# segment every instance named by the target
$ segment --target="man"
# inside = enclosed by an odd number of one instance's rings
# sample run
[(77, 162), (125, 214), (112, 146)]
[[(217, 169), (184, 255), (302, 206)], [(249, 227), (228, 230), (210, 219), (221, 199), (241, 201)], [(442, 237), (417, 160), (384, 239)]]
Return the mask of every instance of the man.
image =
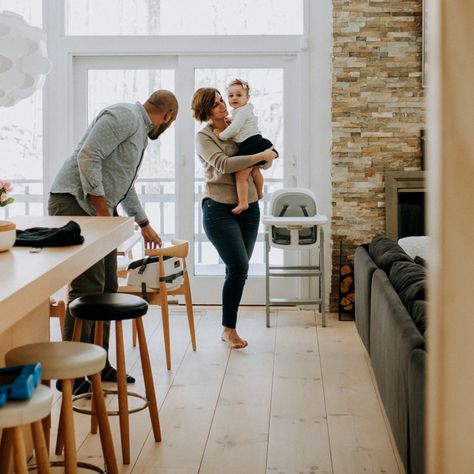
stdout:
[[(117, 215), (116, 207), (120, 204), (126, 213), (131, 216), (140, 227), (146, 247), (161, 246), (161, 240), (158, 234), (152, 227), (139, 201), (134, 186), (147, 144), (149, 139), (155, 140), (175, 121), (178, 110), (178, 103), (173, 93), (166, 90), (157, 90), (143, 103), (119, 103), (103, 109), (89, 126), (73, 154), (64, 163), (52, 185), (48, 203), (48, 211), (50, 215), (87, 216), (110, 216)], [(83, 295), (116, 292), (118, 288), (117, 275), (117, 254), (115, 250), (87, 270), (71, 282), (68, 297), (69, 302)], [(74, 326), (74, 319), (67, 309), (63, 340), (71, 340)], [(84, 321), (81, 339), (86, 342), (93, 342), (93, 323)], [(108, 362), (102, 373), (102, 380), (116, 382), (116, 371)], [(88, 392), (91, 384), (87, 381), (75, 380), (75, 394)], [(109, 325), (104, 325), (104, 347), (108, 349)], [(133, 377), (127, 375), (127, 383), (135, 382)]]

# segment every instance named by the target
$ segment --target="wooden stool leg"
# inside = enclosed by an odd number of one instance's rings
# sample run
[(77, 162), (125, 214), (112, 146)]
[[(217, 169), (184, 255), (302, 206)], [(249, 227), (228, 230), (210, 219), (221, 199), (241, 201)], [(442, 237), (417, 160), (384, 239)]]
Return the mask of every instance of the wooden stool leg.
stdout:
[[(44, 436), (46, 443), (46, 448), (49, 456), (50, 443), (51, 421), (51, 414), (50, 414), (42, 420), (42, 424)], [(41, 383), (49, 388), (51, 387), (51, 381), (49, 380), (42, 380), (42, 382)]]
[(73, 379), (66, 380), (62, 380), (62, 401), (61, 412), (63, 420), (64, 450), (65, 471), (68, 473), (75, 474), (77, 473), (77, 459), (74, 426), (72, 400)]
[(58, 425), (57, 435), (56, 439), (55, 454), (59, 456), (60, 455), (62, 454), (64, 446), (64, 422), (63, 418), (62, 409), (60, 411)]
[(135, 319), (132, 319), (132, 346), (135, 347), (136, 347), (137, 341), (137, 332), (136, 328)]
[(41, 421), (36, 421), (38, 422), (31, 423), (31, 428), (32, 432), (35, 451), (36, 461), (38, 472), (40, 474), (50, 474), (50, 468), (49, 459), (43, 428)]
[(126, 371), (122, 321), (116, 321), (116, 344), (117, 366), (117, 385), (118, 395), (119, 417), (121, 436), (122, 453), (123, 463), (126, 464), (130, 464), (130, 451), (129, 428), (128, 399), (127, 392)]
[(26, 461), (27, 459), (26, 450), (23, 435), (22, 428), (19, 426), (12, 427), (13, 433), (14, 460), (15, 472), (17, 474), (27, 474), (28, 472)]
[(78, 343), (81, 339), (82, 327), (82, 320), (78, 319), (76, 319), (74, 325), (72, 340), (73, 341), (77, 341)]
[[(95, 321), (95, 327), (94, 342), (96, 345), (103, 346), (103, 321)], [(97, 419), (96, 415), (91, 415), (91, 433), (96, 435), (98, 426)], [(91, 407), (92, 411), (95, 411), (95, 399), (94, 394), (92, 394)]]
[[(169, 312), (168, 303), (166, 289), (165, 285), (160, 284), (160, 294), (161, 304), (160, 302), (162, 316), (162, 320), (164, 341), (165, 349), (166, 361), (167, 369), (170, 370), (171, 368), (171, 358), (170, 339)], [(164, 289), (161, 288), (163, 285)]]
[(106, 409), (105, 401), (103, 397), (103, 391), (101, 381), (100, 373), (90, 376), (94, 395), (96, 415), (96, 419), (98, 420), (101, 443), (104, 456), (104, 460), (107, 467), (107, 472), (111, 474), (118, 474), (118, 469), (112, 437)]
[(190, 289), (189, 280), (187, 273), (184, 273), (184, 292), (188, 321), (189, 328), (192, 345), (193, 351), (196, 351), (196, 343), (195, 330), (193, 309)]
[(149, 410), (155, 441), (161, 441), (161, 434), (158, 409), (156, 398), (155, 390), (149, 355), (142, 318), (135, 318), (137, 329), (138, 339), (140, 354), (143, 375), (144, 379), (146, 394), (149, 404)]
[(13, 432), (12, 428), (6, 428), (2, 430), (2, 435), (0, 447), (0, 472), (3, 473), (11, 472), (11, 467), (13, 443)]

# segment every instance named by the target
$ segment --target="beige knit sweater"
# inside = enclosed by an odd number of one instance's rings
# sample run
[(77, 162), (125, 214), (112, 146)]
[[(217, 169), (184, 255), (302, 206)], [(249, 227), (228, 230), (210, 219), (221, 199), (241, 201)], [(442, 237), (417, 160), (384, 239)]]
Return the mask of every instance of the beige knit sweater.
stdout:
[[(252, 162), (251, 155), (241, 156), (231, 156), (238, 152), (238, 148), (234, 141), (228, 140), (224, 141), (219, 139), (214, 133), (210, 125), (207, 125), (198, 132), (196, 136), (196, 151), (199, 158), (204, 169), (205, 187), (203, 194), (203, 198), (208, 197), (218, 202), (228, 204), (238, 204), (235, 179), (233, 173), (240, 170), (252, 166)], [(249, 192), (248, 196), (249, 204), (258, 200), (256, 187), (250, 174), (248, 179), (249, 187)], [(267, 163), (263, 168), (267, 168), (272, 165)]]

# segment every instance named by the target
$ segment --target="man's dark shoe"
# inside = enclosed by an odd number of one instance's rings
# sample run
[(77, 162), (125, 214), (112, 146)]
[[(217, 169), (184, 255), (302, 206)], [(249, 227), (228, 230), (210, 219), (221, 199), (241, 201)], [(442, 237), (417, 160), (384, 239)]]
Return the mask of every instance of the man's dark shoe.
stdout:
[(75, 386), (73, 393), (74, 396), (78, 396), (84, 394), (92, 394), (92, 386), (90, 381), (86, 379), (82, 381), (82, 383), (76, 388)]
[[(79, 378), (75, 379), (73, 387), (73, 395), (75, 396), (91, 392), (91, 382), (88, 380), (82, 377), (83, 378)], [(58, 391), (62, 392), (62, 381), (57, 379), (56, 383), (56, 387)]]
[[(107, 367), (102, 370), (101, 379), (102, 381), (107, 382), (112, 382), (116, 383), (117, 381), (117, 372), (115, 368), (111, 367)], [(126, 382), (129, 384), (135, 383), (135, 378), (132, 376), (127, 374), (126, 377)]]

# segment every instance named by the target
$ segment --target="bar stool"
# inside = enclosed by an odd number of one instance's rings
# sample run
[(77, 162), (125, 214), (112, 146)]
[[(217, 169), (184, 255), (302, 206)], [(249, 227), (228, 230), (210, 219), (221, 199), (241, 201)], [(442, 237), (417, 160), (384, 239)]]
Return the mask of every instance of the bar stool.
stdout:
[[(118, 395), (118, 411), (109, 411), (108, 415), (119, 415), (123, 464), (130, 464), (130, 443), (129, 414), (142, 410), (148, 407), (155, 440), (157, 442), (161, 441), (161, 436), (158, 409), (150, 361), (142, 318), (147, 313), (148, 305), (144, 299), (134, 295), (111, 293), (106, 294), (88, 295), (76, 299), (70, 303), (69, 308), (72, 315), (76, 320), (73, 339), (77, 340), (82, 332), (82, 320), (95, 321), (95, 338), (96, 344), (102, 344), (103, 325), (104, 321), (115, 322), (117, 373), (117, 390), (106, 390), (106, 393), (114, 393)], [(122, 321), (132, 319), (136, 323), (141, 363), (145, 387), (146, 397), (127, 391), (125, 355)], [(128, 404), (128, 396), (140, 398), (145, 401), (145, 405), (129, 411)]]
[[(45, 342), (29, 344), (15, 348), (6, 353), (5, 360), (7, 365), (20, 365), (35, 362), (40, 362), (43, 370), (43, 380), (49, 381), (54, 379), (61, 380), (62, 390), (62, 400), (56, 454), (61, 454), (63, 444), (64, 446), (64, 461), (52, 462), (52, 466), (65, 466), (66, 473), (76, 473), (79, 467), (97, 472), (104, 473), (103, 470), (91, 464), (77, 461), (72, 400), (72, 395), (74, 379), (88, 376), (92, 384), (92, 401), (97, 419), (104, 458), (108, 473), (118, 473), (111, 432), (108, 420), (101, 380), (101, 372), (106, 362), (106, 351), (97, 345), (79, 342), (63, 341), (61, 342)], [(47, 437), (49, 440), (49, 427), (47, 427)]]
[(28, 471), (26, 450), (21, 426), (29, 424), (32, 432), (36, 459), (36, 466), (39, 474), (50, 474), (50, 468), (47, 449), (44, 435), (41, 420), (50, 414), (52, 399), (52, 395), (50, 389), (43, 385), (38, 385), (35, 390), (32, 397), (28, 400), (22, 401), (8, 401), (4, 406), (0, 408), (0, 426), (3, 430), (0, 448), (0, 473), (10, 472), (11, 456), (13, 451), (15, 471), (18, 474), (26, 474)]

